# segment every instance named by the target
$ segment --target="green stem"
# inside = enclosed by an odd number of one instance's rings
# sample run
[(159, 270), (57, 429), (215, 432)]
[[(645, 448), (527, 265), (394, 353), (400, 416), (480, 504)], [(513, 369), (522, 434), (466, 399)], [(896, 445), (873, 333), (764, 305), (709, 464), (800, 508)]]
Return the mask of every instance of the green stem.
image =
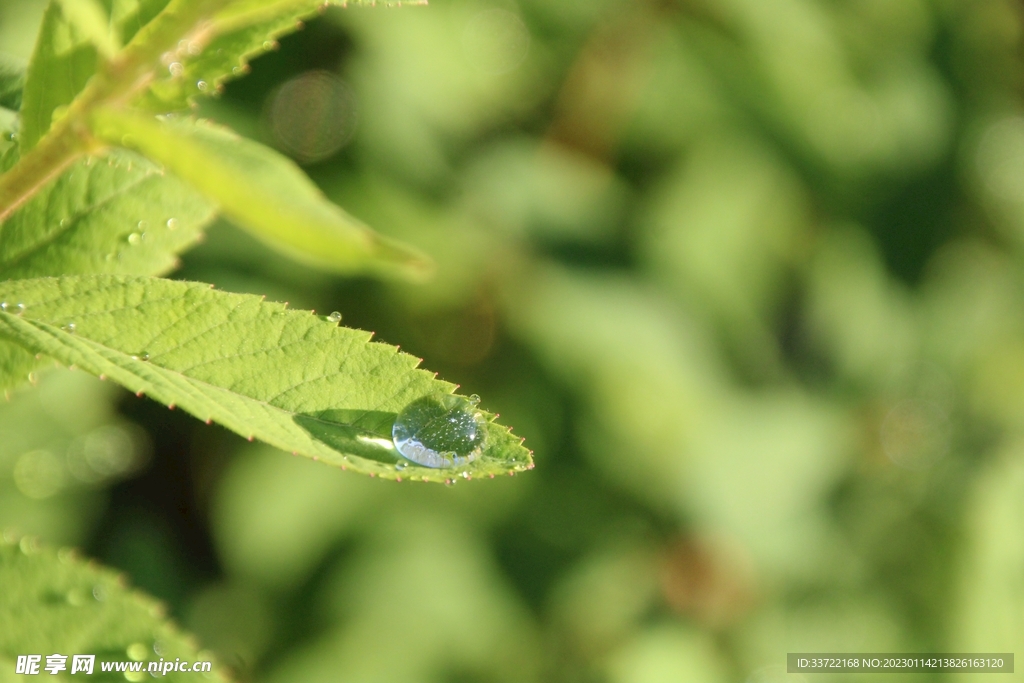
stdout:
[(91, 135), (90, 120), (92, 112), (99, 106), (124, 104), (141, 92), (154, 80), (159, 70), (169, 68), (162, 62), (165, 55), (174, 55), (182, 39), (202, 49), (214, 37), (208, 27), (208, 18), (232, 0), (173, 0), (162, 12), (138, 32), (129, 44), (97, 72), (71, 104), (63, 118), (6, 173), (0, 176), (0, 224), (48, 183), (57, 177), (80, 156), (101, 147)]

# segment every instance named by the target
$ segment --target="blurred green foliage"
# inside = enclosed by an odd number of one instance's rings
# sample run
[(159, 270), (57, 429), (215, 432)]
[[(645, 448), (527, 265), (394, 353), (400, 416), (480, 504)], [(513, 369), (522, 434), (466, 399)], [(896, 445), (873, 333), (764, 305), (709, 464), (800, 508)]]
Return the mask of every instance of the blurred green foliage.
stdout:
[[(486, 400), (536, 453), (537, 470), (517, 478), (437, 487), (368, 480), (247, 443), (80, 376), (51, 372), (0, 411), (0, 523), (54, 542), (80, 544), (155, 594), (245, 681), (606, 681), (610, 683), (782, 681), (786, 651), (1024, 651), (1024, 125), (1021, 6), (1007, 0), (437, 0), (428, 7), (332, 10), (307, 25), (199, 111), (299, 159), (329, 197), (378, 230), (417, 246), (438, 261), (437, 277), (423, 286), (342, 279), (296, 267), (224, 222), (185, 258), (178, 276), (343, 315), (346, 324), (375, 331)], [(42, 9), (39, 0), (9, 0), (0, 5), (0, 45), (25, 57)], [(119, 438), (118, 467), (88, 469), (82, 438)]]

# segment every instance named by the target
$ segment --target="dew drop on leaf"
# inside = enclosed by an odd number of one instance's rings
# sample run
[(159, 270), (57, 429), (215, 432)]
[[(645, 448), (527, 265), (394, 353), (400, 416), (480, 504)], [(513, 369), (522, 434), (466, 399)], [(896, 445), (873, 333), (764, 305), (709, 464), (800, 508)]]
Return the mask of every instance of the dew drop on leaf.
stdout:
[(142, 238), (141, 239), (141, 234), (137, 232), (133, 232), (128, 236), (127, 240), (130, 245), (136, 245), (140, 243)]
[(420, 465), (433, 468), (442, 468), (463, 465), (473, 461), (480, 455), (484, 440), (484, 420), (472, 399), (454, 395), (424, 396), (404, 408), (395, 421), (392, 432), (394, 443), (400, 454), (407, 459)]
[(342, 318), (342, 314), (338, 311), (334, 311), (327, 317), (328, 321), (336, 324), (341, 322)]
[(169, 230), (173, 230), (177, 229), (178, 225), (178, 220), (175, 218), (170, 218), (166, 221), (166, 225)]

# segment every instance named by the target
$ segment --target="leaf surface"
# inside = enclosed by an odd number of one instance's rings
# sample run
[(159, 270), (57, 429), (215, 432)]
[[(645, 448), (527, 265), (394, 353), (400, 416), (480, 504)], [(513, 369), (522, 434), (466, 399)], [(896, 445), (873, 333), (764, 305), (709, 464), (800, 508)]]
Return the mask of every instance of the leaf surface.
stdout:
[[(142, 660), (144, 672), (148, 661), (208, 660), (209, 654), (198, 652), (191, 637), (181, 632), (163, 616), (163, 607), (153, 598), (125, 586), (122, 579), (113, 571), (83, 562), (72, 551), (41, 548), (29, 538), (22, 538), (18, 544), (0, 536), (0, 640), (0, 669), (4, 680), (23, 678), (14, 674), (18, 655), (41, 654), (39, 675), (48, 678), (46, 655), (57, 654), (68, 656), (61, 679), (71, 674), (73, 654), (91, 654), (96, 656), (92, 676), (79, 671), (73, 678), (85, 677), (94, 681), (125, 681), (125, 672), (102, 672), (101, 662)], [(217, 666), (209, 673), (169, 672), (160, 678), (167, 681), (228, 680)], [(136, 680), (149, 679), (149, 673), (142, 673)]]
[(281, 304), (267, 303), (258, 297), (213, 291), (208, 285), (143, 278), (88, 276), (0, 282), (0, 334), (27, 349), (108, 378), (169, 405), (179, 406), (200, 419), (214, 421), (242, 435), (263, 440), (271, 445), (353, 470), (386, 478), (437, 481), (510, 473), (532, 468), (531, 455), (507, 429), (493, 422), (493, 416), (484, 412), (484, 437), (481, 457), (468, 464), (446, 469), (423, 468), (402, 458), (391, 440), (391, 429), (398, 414), (409, 404), (425, 396), (450, 394), (455, 387), (416, 367), (419, 361), (389, 345), (371, 342), (369, 333), (342, 327), (308, 312), (289, 311)]
[[(45, 11), (41, 27), (27, 72), (24, 88), (22, 112), (22, 124), (19, 140), (22, 154), (34, 147), (50, 128), (57, 110), (70, 104), (96, 72), (101, 60), (92, 33), (77, 26), (66, 15), (61, 0), (52, 0)], [(168, 0), (106, 0), (114, 35), (123, 45), (168, 4)]]
[(291, 161), (275, 151), (212, 124), (190, 120), (164, 120), (121, 110), (98, 111), (94, 117), (96, 133), (110, 142), (129, 145), (162, 164), (219, 205), (224, 214), (265, 242), (295, 258), (319, 267), (339, 272), (380, 271), (419, 277), (429, 272), (429, 261), (415, 250), (375, 233), (328, 200), (305, 174)]

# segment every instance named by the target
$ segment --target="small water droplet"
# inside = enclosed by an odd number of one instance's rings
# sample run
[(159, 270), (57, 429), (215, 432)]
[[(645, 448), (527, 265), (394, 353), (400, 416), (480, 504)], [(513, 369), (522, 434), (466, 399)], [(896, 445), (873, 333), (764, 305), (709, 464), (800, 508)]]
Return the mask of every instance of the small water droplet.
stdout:
[(37, 375), (34, 371), (28, 373), (27, 378), (30, 383), (35, 384), (37, 380)]
[(66, 226), (68, 222), (66, 218), (63, 218), (59, 220), (59, 226), (62, 227), (66, 227)]
[(395, 421), (392, 432), (395, 445), (401, 455), (411, 461), (427, 467), (440, 468), (467, 464), (479, 457), (484, 441), (484, 421), (472, 402), (466, 398), (454, 395), (437, 395), (424, 397), (411, 403), (402, 410)]
[(78, 589), (72, 589), (66, 595), (67, 603), (73, 606), (81, 606), (85, 604), (87, 600), (85, 592)]
[(148, 221), (144, 220), (140, 220), (137, 224), (137, 228), (141, 231), (146, 231), (144, 230), (148, 229), (149, 225)]
[(76, 331), (76, 325), (74, 322), (70, 322), (64, 326), (63, 325), (63, 329), (69, 333), (74, 334)]
[(197, 89), (204, 92), (208, 89), (208, 85), (206, 81), (202, 80), (199, 80), (196, 85)]
[(101, 602), (105, 601), (107, 597), (107, 591), (105, 587), (101, 584), (97, 584), (92, 588), (92, 593), (93, 597), (96, 601)]
[(7, 311), (8, 307), (8, 306), (7, 302), (0, 302), (0, 310), (5, 311)]
[(38, 551), (38, 541), (33, 537), (26, 536), (21, 538), (19, 544), (19, 548), (22, 553), (26, 555), (32, 555)]
[(166, 227), (170, 230), (176, 230), (178, 226), (178, 220), (175, 218), (169, 218), (166, 222)]
[(113, 261), (115, 257), (115, 253), (109, 253), (105, 255), (104, 260), (108, 262), (109, 262)]
[(26, 305), (22, 303), (18, 303), (17, 306), (18, 312), (19, 314), (23, 313), (26, 309)]
[(235, 66), (233, 67), (232, 68), (232, 73), (236, 75), (241, 74), (242, 70), (240, 66)]
[(132, 232), (127, 238), (128, 243), (133, 246), (139, 244), (141, 241), (141, 234), (136, 232)]
[(145, 362), (147, 362), (150, 360), (150, 356), (151, 355), (146, 352), (145, 352), (140, 355), (139, 359)]
[(334, 311), (327, 317), (328, 321), (336, 324), (341, 322), (342, 318), (342, 314), (338, 311)]
[(172, 62), (169, 66), (169, 71), (172, 77), (179, 77), (183, 75), (184, 71), (184, 66), (179, 62)]
[(193, 42), (189, 42), (187, 48), (188, 53), (193, 56), (199, 55), (202, 51), (201, 46), (197, 43)]
[(480, 396), (476, 394), (473, 394), (468, 397), (468, 401), (474, 406), (478, 405), (481, 400)]

